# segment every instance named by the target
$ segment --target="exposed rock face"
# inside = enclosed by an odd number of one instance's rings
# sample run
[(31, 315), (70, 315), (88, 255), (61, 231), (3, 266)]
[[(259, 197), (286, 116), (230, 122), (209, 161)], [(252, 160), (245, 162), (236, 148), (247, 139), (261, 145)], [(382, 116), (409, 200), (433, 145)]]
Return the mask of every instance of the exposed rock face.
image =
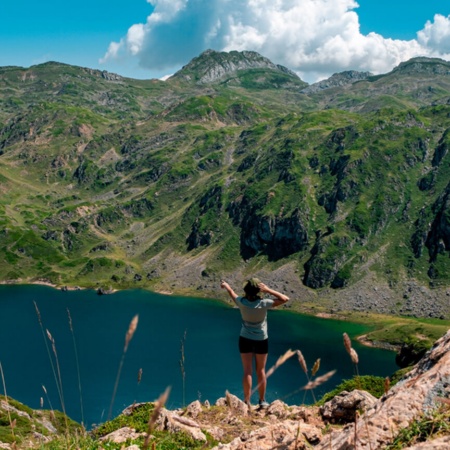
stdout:
[(229, 444), (220, 444), (212, 450), (250, 450), (254, 449), (263, 450), (281, 449), (286, 450), (292, 450), (296, 449), (301, 450), (311, 448), (311, 443), (319, 442), (322, 436), (320, 430), (316, 427), (296, 421), (288, 420), (283, 422), (270, 425), (248, 433), (244, 433)]
[(433, 210), (435, 214), (433, 222), (425, 244), (428, 247), (431, 261), (435, 261), (439, 253), (445, 253), (446, 251), (450, 251), (450, 182), (443, 193), (438, 199), (433, 206)]
[(212, 83), (222, 78), (227, 75), (240, 70), (264, 68), (288, 74), (298, 79), (295, 73), (284, 67), (273, 63), (268, 59), (253, 51), (245, 51), (241, 52), (233, 51), (228, 53), (224, 52), (217, 52), (213, 50), (207, 50), (199, 56), (195, 58), (188, 64), (179, 71), (173, 75), (173, 78), (180, 78), (191, 81), (194, 73), (197, 83), (202, 84)]
[(258, 253), (263, 253), (268, 255), (270, 259), (277, 260), (306, 248), (308, 243), (308, 234), (299, 210), (297, 210), (289, 217), (281, 218), (277, 217), (249, 215), (244, 218), (241, 227), (241, 253), (247, 258)]
[(435, 74), (446, 75), (450, 74), (450, 65), (447, 61), (437, 58), (429, 58), (417, 57), (402, 63), (394, 69), (391, 73), (399, 72), (409, 74)]
[(342, 87), (353, 83), (357, 81), (364, 80), (373, 75), (369, 72), (360, 72), (352, 70), (339, 73), (335, 73), (329, 78), (325, 80), (320, 81), (309, 86), (301, 90), (300, 92), (306, 94), (312, 94), (317, 93), (323, 90), (332, 88), (337, 87)]
[[(417, 365), (406, 376), (361, 417), (357, 420), (356, 429), (354, 424), (347, 426), (342, 432), (334, 432), (325, 438), (317, 448), (319, 450), (329, 449), (340, 450), (355, 448), (362, 450), (369, 450), (383, 449), (402, 428), (406, 427), (422, 414), (435, 406), (437, 397), (448, 397), (450, 393), (450, 331), (443, 337), (437, 341), (433, 347)], [(439, 448), (437, 447), (424, 447), (428, 448)], [(355, 446), (355, 437), (357, 441)]]

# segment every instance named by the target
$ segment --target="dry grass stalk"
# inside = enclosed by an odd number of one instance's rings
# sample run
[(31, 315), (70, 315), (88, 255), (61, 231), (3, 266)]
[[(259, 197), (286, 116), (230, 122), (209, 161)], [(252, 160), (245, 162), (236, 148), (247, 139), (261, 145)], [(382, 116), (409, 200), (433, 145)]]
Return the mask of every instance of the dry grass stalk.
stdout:
[(52, 345), (53, 353), (54, 353), (57, 372), (57, 387), (60, 398), (61, 407), (64, 414), (64, 418), (66, 427), (66, 433), (70, 432), (69, 431), (68, 420), (66, 412), (65, 403), (63, 392), (63, 388), (62, 379), (59, 361), (58, 355), (57, 353), (55, 340), (51, 334), (47, 328), (46, 331), (47, 335)]
[(138, 372), (137, 382), (139, 386), (140, 383), (142, 378), (143, 370), (141, 367)]
[(122, 355), (118, 370), (112, 396), (109, 410), (107, 420), (109, 421), (111, 418), (113, 407), (114, 402), (117, 391), (121, 373), (123, 366), (126, 353), (130, 342), (133, 337), (135, 332), (137, 328), (139, 316), (135, 315), (131, 321), (128, 328), (127, 332), (126, 332), (124, 349)]
[(346, 350), (350, 355), (351, 353), (351, 347), (352, 349), (351, 341), (347, 333), (343, 333), (343, 338), (344, 346)]
[(358, 364), (359, 362), (359, 358), (357, 353), (352, 347), (350, 350), (350, 355), (351, 359), (354, 364)]
[(132, 339), (137, 328), (139, 317), (138, 315), (135, 315), (131, 321), (125, 337), (125, 341), (124, 352), (126, 352), (128, 348), (128, 346), (131, 340)]
[[(147, 434), (145, 441), (143, 445), (143, 450), (148, 449), (150, 437), (162, 409), (167, 401), (170, 393), (171, 387), (169, 386), (160, 396), (155, 403), (155, 407), (153, 413), (149, 418)], [(152, 448), (155, 446), (153, 444)]]
[[(48, 340), (47, 340), (46, 337), (46, 333), (45, 333), (42, 319), (41, 314), (38, 307), (36, 302), (34, 300), (34, 304), (38, 320), (43, 338), (47, 352), (51, 367), (58, 393), (59, 397), (62, 398), (62, 392), (61, 392), (55, 367), (51, 354), (48, 343), (49, 339), (52, 342), (53, 338), (47, 329), (47, 336)], [(53, 349), (56, 351), (56, 348)]]
[(72, 319), (69, 308), (67, 308), (68, 319), (69, 323), (69, 327), (71, 332), (76, 364), (77, 371), (78, 387), (80, 404), (81, 420), (81, 424), (83, 427), (85, 422), (84, 419), (84, 411), (82, 393), (82, 388), (79, 362), (77, 346), (75, 336)]
[(187, 330), (185, 330), (183, 337), (181, 340), (180, 348), (180, 352), (181, 356), (179, 361), (181, 374), (182, 378), (182, 384), (183, 402), (183, 406), (185, 406), (185, 394), (186, 390), (185, 385), (186, 387), (185, 379), (186, 381), (185, 362), (185, 345), (187, 333)]
[(3, 387), (5, 398), (6, 403), (8, 407), (7, 409), (8, 411), (8, 418), (11, 430), (11, 434), (15, 442), (15, 436), (14, 432), (15, 422), (13, 426), (13, 422), (11, 418), (11, 413), (10, 411), (8, 398), (6, 389), (6, 385), (3, 368), (1, 362), (0, 363), (0, 372), (1, 374)]
[(307, 367), (306, 362), (301, 351), (299, 350), (297, 350), (297, 355), (299, 363), (302, 369), (307, 375), (308, 371)]
[[(283, 355), (279, 357), (275, 364), (266, 372), (266, 381), (275, 371), (275, 370), (285, 363), (286, 361), (298, 352), (293, 350), (289, 349)], [(252, 391), (251, 394), (252, 395), (257, 391), (261, 384), (260, 382)]]
[(336, 372), (336, 370), (331, 370), (333, 371), (330, 371), (324, 375), (316, 378), (316, 379), (309, 382), (301, 389), (303, 390), (308, 390), (315, 389), (315, 388), (329, 380)]
[(290, 358), (298, 352), (288, 349), (283, 355), (279, 357), (275, 364), (268, 370), (266, 374), (266, 378), (270, 377), (275, 371), (278, 368), (282, 365)]
[(315, 363), (312, 369), (312, 373), (311, 371), (312, 376), (315, 376), (318, 371), (320, 367), (320, 363), (321, 359), (319, 358), (318, 358)]
[(384, 381), (384, 392), (385, 394), (389, 391), (390, 387), (390, 378), (388, 377), (386, 377)]

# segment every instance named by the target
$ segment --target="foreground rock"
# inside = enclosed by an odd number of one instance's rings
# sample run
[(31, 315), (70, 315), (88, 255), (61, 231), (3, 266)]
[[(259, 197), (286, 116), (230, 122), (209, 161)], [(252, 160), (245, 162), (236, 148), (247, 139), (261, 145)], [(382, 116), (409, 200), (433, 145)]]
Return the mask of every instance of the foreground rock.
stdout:
[[(193, 422), (186, 422), (183, 430), (189, 430), (194, 439), (203, 440), (195, 436), (201, 430), (210, 434), (220, 442), (214, 450), (284, 449), (351, 450), (382, 450), (394, 439), (401, 430), (422, 417), (424, 413), (432, 411), (440, 404), (436, 399), (440, 397), (450, 397), (450, 332), (448, 332), (401, 381), (379, 400), (364, 391), (343, 392), (321, 408), (307, 407), (289, 406), (280, 401), (275, 401), (266, 409), (250, 408), (235, 396), (228, 393), (225, 397), (217, 401), (215, 408), (220, 408), (220, 414), (214, 409), (214, 423), (206, 408), (198, 402), (194, 402), (185, 411), (171, 412), (164, 412), (162, 422), (167, 431), (184, 416)], [(410, 447), (410, 450), (429, 449), (437, 450), (450, 448), (450, 436), (440, 436), (426, 442)], [(332, 424), (348, 422), (346, 426), (326, 434), (326, 423)]]
[[(362, 450), (370, 450), (383, 449), (399, 432), (403, 428), (407, 427), (424, 413), (431, 411), (437, 406), (436, 398), (443, 397), (448, 398), (450, 393), (450, 331), (445, 336), (438, 340), (433, 347), (417, 365), (403, 379), (378, 401), (354, 424), (349, 425), (342, 431), (335, 431), (325, 438), (317, 448), (321, 450), (329, 449), (340, 450), (355, 448)], [(428, 447), (416, 447), (419, 448), (450, 448), (450, 447), (437, 447), (430, 443)]]
[(355, 420), (357, 412), (365, 411), (370, 407), (375, 404), (377, 400), (374, 396), (367, 392), (355, 389), (357, 390), (350, 392), (344, 391), (322, 406), (320, 411), (324, 420), (334, 423), (347, 423), (352, 422)]

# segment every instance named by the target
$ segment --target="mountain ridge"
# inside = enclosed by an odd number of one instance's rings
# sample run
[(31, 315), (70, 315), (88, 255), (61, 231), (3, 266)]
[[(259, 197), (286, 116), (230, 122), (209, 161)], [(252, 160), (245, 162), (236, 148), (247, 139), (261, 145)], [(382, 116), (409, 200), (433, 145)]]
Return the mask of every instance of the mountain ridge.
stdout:
[[(5, 281), (47, 279), (54, 284), (114, 288), (138, 287), (204, 296), (213, 296), (222, 277), (238, 283), (255, 273), (280, 289), (287, 288), (312, 309), (369, 311), (435, 317), (449, 317), (448, 295), (449, 209), (448, 201), (450, 77), (439, 69), (414, 74), (396, 71), (309, 94), (302, 93), (305, 83), (278, 69), (260, 68), (240, 69), (206, 84), (196, 82), (122, 79), (117, 83), (85, 68), (42, 64), (29, 69), (0, 70), (0, 187), (4, 195), (0, 203), (0, 267)], [(188, 71), (201, 80), (209, 65), (195, 72), (191, 65)], [(441, 67), (442, 61), (420, 59), (433, 67)], [(247, 67), (263, 56), (251, 52)], [(242, 61), (249, 53), (237, 52), (230, 56)], [(217, 54), (209, 52), (199, 60)]]

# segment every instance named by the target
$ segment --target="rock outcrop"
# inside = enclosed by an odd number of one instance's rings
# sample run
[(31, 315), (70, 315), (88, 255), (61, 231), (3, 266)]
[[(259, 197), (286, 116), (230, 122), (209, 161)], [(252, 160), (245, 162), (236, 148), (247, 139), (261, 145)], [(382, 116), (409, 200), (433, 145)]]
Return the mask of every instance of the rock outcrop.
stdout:
[(304, 88), (300, 92), (304, 94), (314, 94), (326, 89), (341, 87), (352, 84), (358, 81), (365, 80), (373, 74), (369, 72), (361, 72), (352, 70), (339, 73), (335, 73), (329, 78), (325, 80), (320, 81)]
[(274, 64), (267, 58), (254, 51), (247, 51), (239, 52), (235, 51), (229, 52), (219, 52), (212, 50), (207, 50), (193, 59), (179, 71), (174, 74), (171, 78), (176, 79), (183, 79), (187, 81), (195, 80), (199, 84), (213, 83), (239, 70), (258, 69), (269, 69), (281, 73), (287, 74), (293, 78), (300, 81), (297, 75), (292, 71), (283, 66)]
[[(336, 431), (327, 436), (316, 449), (321, 450), (329, 449), (340, 450), (355, 448), (361, 450), (373, 450), (385, 448), (399, 432), (403, 428), (409, 425), (423, 414), (433, 410), (436, 406), (438, 397), (448, 397), (450, 393), (450, 330), (446, 335), (436, 342), (434, 346), (414, 368), (403, 379), (378, 401), (362, 416), (357, 420), (355, 424), (349, 425), (341, 431)], [(430, 443), (429, 446), (416, 448), (441, 448)]]

